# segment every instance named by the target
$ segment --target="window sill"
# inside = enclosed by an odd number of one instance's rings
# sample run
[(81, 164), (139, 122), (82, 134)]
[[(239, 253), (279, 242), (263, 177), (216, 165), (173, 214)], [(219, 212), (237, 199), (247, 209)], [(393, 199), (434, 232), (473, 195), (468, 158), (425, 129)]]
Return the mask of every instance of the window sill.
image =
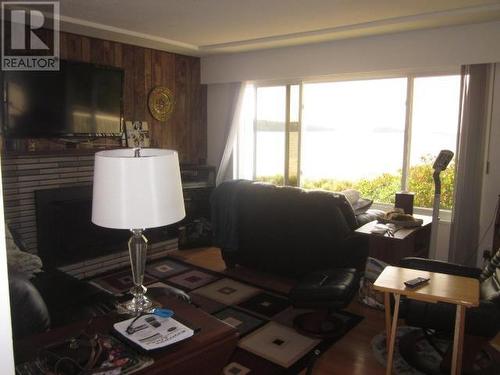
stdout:
[[(440, 216), (440, 222), (444, 222), (449, 223), (451, 222), (451, 215), (452, 211), (450, 210), (446, 210), (442, 209), (441, 208), (439, 218)], [(372, 208), (381, 210), (385, 211), (389, 211), (393, 209), (395, 207), (391, 204), (381, 203), (377, 203), (373, 202)], [(414, 209), (414, 213), (417, 214), (427, 216), (432, 216), (432, 211), (434, 211), (430, 208), (426, 208), (416, 207)]]

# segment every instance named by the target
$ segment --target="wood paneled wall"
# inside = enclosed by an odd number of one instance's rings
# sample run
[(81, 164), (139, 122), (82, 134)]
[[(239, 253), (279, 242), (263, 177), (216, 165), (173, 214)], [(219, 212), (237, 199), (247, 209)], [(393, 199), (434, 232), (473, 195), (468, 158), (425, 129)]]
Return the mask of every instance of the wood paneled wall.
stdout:
[[(61, 59), (94, 63), (122, 68), (124, 72), (123, 96), (124, 120), (132, 120), (147, 121), (150, 127), (151, 147), (172, 148), (178, 151), (181, 162), (199, 164), (204, 164), (206, 160), (207, 146), (206, 122), (203, 113), (206, 109), (206, 103), (202, 103), (202, 88), (200, 82), (200, 59), (141, 47), (61, 32), (60, 39)], [(150, 90), (157, 86), (166, 86), (172, 91), (175, 99), (174, 111), (170, 119), (165, 122), (159, 122), (152, 117), (147, 106), (147, 100)]]

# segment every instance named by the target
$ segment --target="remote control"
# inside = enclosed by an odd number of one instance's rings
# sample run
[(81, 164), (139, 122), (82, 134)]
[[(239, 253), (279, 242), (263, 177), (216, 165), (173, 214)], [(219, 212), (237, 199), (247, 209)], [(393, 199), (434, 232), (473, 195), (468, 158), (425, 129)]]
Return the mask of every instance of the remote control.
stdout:
[(431, 279), (422, 277), (417, 277), (417, 278), (405, 281), (404, 284), (409, 288), (414, 288), (426, 283)]

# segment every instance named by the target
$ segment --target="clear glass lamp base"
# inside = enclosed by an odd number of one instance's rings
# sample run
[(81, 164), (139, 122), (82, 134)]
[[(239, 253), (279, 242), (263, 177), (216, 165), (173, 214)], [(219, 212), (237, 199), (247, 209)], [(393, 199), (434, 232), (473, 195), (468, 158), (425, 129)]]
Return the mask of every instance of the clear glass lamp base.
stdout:
[(133, 281), (134, 286), (129, 290), (133, 297), (130, 301), (122, 303), (117, 306), (118, 313), (138, 315), (142, 313), (150, 312), (154, 308), (158, 307), (158, 305), (149, 300), (145, 295), (147, 288), (142, 285), (143, 283), (146, 260), (147, 244), (147, 239), (142, 235), (143, 229), (131, 229), (132, 235), (128, 243)]
[(139, 308), (134, 297), (131, 300), (121, 303), (116, 306), (117, 311), (119, 314), (138, 315), (138, 314), (152, 312), (155, 308), (159, 308), (162, 306), (156, 302), (150, 300), (146, 297), (144, 297), (144, 302)]
[(117, 305), (117, 312), (121, 314), (126, 314), (137, 315), (143, 313), (152, 312), (152, 310), (156, 308), (161, 307), (157, 302), (152, 301), (144, 294), (147, 289), (141, 285), (131, 288), (130, 293), (134, 296), (131, 300), (121, 303)]

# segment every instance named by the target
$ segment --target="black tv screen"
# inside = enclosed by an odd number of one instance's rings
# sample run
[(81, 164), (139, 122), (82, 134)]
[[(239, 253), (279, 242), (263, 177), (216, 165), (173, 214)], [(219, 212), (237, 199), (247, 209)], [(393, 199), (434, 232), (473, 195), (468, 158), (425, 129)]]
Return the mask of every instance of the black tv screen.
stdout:
[(51, 137), (77, 135), (102, 135), (117, 134), (121, 133), (123, 70), (86, 63), (61, 61), (61, 71), (41, 71), (37, 72), (25, 71), (16, 72), (12, 71), (4, 72), (4, 88), (6, 104), (4, 122), (4, 134), (8, 137)]

